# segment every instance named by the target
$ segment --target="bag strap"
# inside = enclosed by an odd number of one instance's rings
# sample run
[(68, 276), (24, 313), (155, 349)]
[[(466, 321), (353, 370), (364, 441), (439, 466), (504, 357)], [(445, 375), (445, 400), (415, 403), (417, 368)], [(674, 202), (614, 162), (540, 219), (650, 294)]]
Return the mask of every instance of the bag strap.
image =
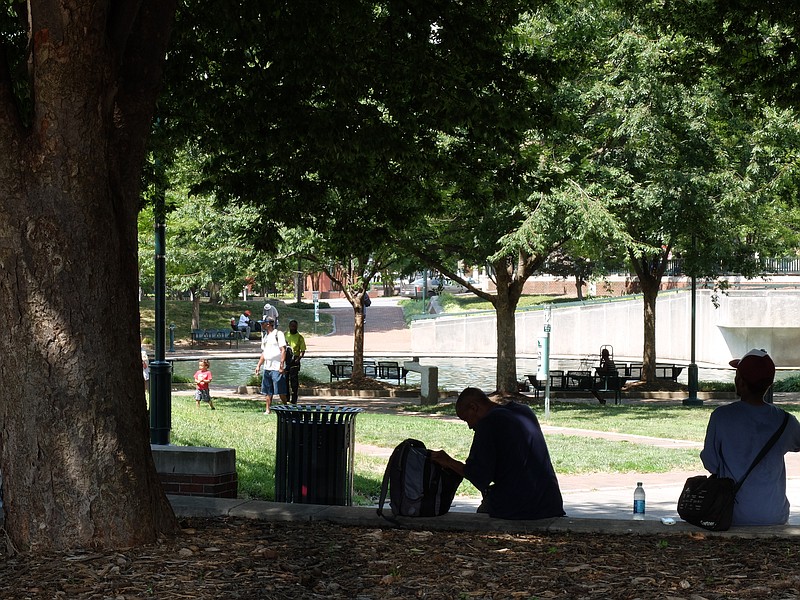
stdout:
[(377, 514), (393, 524), (400, 525), (399, 521), (393, 516), (384, 511), (384, 507), (388, 493), (392, 469), (395, 464), (402, 462), (402, 457), (408, 450), (408, 442), (414, 440), (406, 440), (399, 445), (393, 450), (386, 467), (381, 487), (377, 510)]
[(761, 450), (754, 460), (745, 474), (735, 485), (734, 492), (738, 492), (747, 477), (750, 473), (776, 443), (784, 431), (789, 421), (789, 414), (784, 411), (785, 413), (784, 419), (781, 425)]
[(376, 511), (379, 516), (385, 516), (383, 510), (387, 496), (389, 484), (390, 472), (390, 466), (394, 457), (394, 453), (393, 453), (385, 470), (380, 492), (377, 511)]

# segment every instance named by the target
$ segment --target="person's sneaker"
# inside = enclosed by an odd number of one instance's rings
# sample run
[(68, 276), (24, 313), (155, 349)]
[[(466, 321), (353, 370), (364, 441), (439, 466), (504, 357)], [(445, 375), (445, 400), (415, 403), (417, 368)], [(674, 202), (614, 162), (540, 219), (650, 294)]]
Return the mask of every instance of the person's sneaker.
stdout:
[(213, 406), (209, 407), (212, 409), (210, 410), (215, 410), (215, 407)]
[(270, 410), (268, 409), (266, 410), (265, 410), (263, 414), (268, 415), (270, 414)]

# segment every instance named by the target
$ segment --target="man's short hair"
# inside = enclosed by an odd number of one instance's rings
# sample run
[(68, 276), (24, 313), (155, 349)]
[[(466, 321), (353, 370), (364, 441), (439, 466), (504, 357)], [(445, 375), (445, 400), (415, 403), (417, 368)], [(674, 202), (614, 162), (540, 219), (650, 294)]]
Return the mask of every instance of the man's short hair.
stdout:
[(490, 402), (488, 395), (481, 389), (473, 387), (466, 387), (459, 395), (456, 403), (456, 407), (465, 405), (469, 401)]

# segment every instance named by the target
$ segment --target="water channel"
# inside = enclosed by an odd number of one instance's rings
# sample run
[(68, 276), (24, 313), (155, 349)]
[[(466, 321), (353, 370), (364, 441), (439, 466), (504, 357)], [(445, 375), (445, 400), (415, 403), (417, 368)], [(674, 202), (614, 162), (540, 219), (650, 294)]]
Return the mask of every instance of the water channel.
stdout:
[[(439, 368), (439, 389), (460, 390), (468, 386), (480, 387), (487, 390), (494, 389), (496, 384), (495, 366), (497, 361), (492, 358), (420, 357), (421, 364), (434, 365)], [(244, 384), (253, 372), (256, 365), (257, 359), (244, 360), (240, 359), (216, 359), (211, 361), (211, 370), (213, 374), (213, 383), (220, 386), (239, 386)], [(329, 382), (329, 373), (325, 365), (332, 360), (328, 357), (306, 357), (302, 363), (303, 372), (321, 382)], [(735, 371), (731, 369), (713, 369), (699, 368), (699, 380), (732, 382)], [(196, 360), (185, 360), (171, 359), (168, 355), (167, 360), (173, 360), (173, 370), (175, 374), (191, 378), (197, 367)], [(522, 380), (527, 374), (536, 372), (538, 361), (534, 358), (521, 358), (517, 360), (517, 376)], [(586, 363), (576, 360), (551, 359), (550, 369), (575, 370), (586, 368)], [(369, 356), (369, 360), (388, 360), (397, 361), (401, 364), (407, 360), (411, 360), (411, 356), (397, 356), (375, 357)], [(407, 380), (408, 385), (419, 385), (419, 375), (415, 373), (408, 373)], [(779, 379), (800, 374), (800, 371), (779, 371), (775, 379)], [(679, 383), (688, 384), (686, 368), (678, 378)]]

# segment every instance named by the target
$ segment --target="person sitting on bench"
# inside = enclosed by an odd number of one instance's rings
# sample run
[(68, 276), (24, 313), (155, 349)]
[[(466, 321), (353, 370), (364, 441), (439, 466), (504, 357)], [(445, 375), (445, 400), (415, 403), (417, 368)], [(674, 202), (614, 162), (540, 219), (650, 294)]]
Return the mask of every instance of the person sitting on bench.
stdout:
[[(617, 369), (613, 360), (607, 348), (602, 348), (601, 353), (600, 364), (595, 373), (599, 376), (596, 380), (591, 391), (594, 396), (601, 404), (606, 405), (606, 400), (600, 394), (598, 390), (602, 380), (605, 385), (602, 387), (607, 388), (607, 377), (612, 376), (617, 376)], [(606, 378), (606, 380), (600, 379), (602, 378)]]
[(252, 322), (250, 317), (252, 311), (246, 310), (240, 315), (237, 327), (238, 331), (244, 333), (244, 338), (242, 339), (249, 340), (250, 336)]

